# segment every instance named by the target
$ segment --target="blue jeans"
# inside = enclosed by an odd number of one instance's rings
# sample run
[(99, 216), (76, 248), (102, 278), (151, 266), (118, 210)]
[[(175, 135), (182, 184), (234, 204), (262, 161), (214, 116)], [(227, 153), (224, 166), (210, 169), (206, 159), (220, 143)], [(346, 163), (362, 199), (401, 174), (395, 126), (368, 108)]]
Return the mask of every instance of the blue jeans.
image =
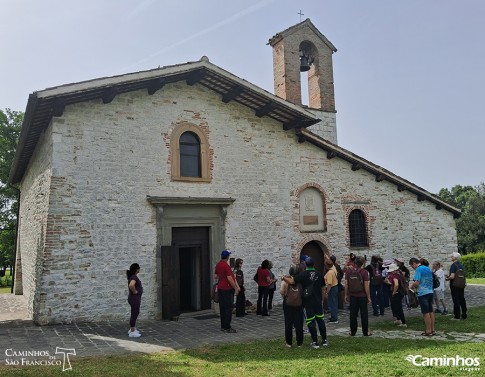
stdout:
[(330, 312), (331, 316), (330, 320), (335, 321), (339, 320), (338, 319), (338, 302), (339, 288), (337, 284), (336, 286), (332, 287), (329, 292), (328, 295), (328, 305)]
[(381, 284), (377, 285), (370, 285), (370, 292), (372, 304), (373, 312), (374, 315), (378, 315), (380, 313), (382, 316), (384, 313), (384, 299), (383, 286), (384, 285)]

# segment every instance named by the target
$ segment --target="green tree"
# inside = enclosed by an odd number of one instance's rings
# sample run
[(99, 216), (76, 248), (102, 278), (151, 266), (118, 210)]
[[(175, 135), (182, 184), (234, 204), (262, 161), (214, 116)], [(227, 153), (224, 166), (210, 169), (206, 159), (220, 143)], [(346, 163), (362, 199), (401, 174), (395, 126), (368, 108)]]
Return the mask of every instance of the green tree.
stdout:
[(444, 200), (457, 207), (462, 210), (462, 215), (456, 220), (458, 248), (459, 252), (464, 254), (485, 251), (485, 183), (482, 183), (476, 187), (456, 185), (451, 190), (447, 189), (441, 189), (438, 195)]
[(14, 248), (16, 221), (16, 213), (18, 205), (17, 200), (17, 190), (8, 185), (8, 179), (10, 170), (15, 154), (17, 144), (23, 119), (23, 113), (7, 109), (4, 111), (0, 110), (0, 267), (6, 268), (13, 265)]

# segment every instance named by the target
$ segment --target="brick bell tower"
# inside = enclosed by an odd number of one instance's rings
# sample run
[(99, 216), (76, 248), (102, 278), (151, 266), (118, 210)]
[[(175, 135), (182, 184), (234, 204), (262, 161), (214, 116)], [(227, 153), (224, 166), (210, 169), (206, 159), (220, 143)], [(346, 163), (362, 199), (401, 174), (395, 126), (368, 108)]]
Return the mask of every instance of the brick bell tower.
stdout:
[(307, 72), (309, 97), (309, 110), (319, 116), (323, 121), (309, 129), (320, 136), (336, 144), (337, 140), (336, 126), (332, 55), (337, 49), (312, 23), (309, 18), (273, 36), (268, 43), (273, 49), (274, 86), (276, 95), (302, 107), (301, 83), (300, 72)]

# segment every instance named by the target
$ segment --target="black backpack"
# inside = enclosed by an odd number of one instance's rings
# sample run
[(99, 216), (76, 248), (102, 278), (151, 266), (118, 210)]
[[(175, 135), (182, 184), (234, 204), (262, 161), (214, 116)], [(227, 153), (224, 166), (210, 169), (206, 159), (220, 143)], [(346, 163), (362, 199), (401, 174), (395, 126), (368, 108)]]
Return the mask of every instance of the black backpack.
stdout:
[(371, 263), (370, 267), (371, 266), (372, 273), (371, 280), (372, 285), (376, 286), (382, 284), (384, 280), (380, 270), (378, 266), (373, 266)]
[(437, 275), (433, 272), (432, 271), (433, 279), (433, 289), (439, 288), (440, 284), (440, 281)]
[(463, 269), (459, 269), (455, 272), (454, 277), (454, 278), (452, 281), (452, 286), (455, 288), (465, 288), (466, 285), (465, 272)]

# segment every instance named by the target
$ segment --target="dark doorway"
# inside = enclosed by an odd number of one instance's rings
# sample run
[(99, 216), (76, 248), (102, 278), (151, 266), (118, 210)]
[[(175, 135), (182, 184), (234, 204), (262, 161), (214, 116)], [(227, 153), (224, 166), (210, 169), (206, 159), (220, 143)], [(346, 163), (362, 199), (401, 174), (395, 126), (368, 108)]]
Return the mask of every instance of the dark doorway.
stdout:
[(181, 313), (208, 309), (211, 307), (210, 292), (211, 283), (210, 276), (209, 227), (173, 227), (172, 232), (172, 247), (162, 247), (162, 319), (171, 319)]

